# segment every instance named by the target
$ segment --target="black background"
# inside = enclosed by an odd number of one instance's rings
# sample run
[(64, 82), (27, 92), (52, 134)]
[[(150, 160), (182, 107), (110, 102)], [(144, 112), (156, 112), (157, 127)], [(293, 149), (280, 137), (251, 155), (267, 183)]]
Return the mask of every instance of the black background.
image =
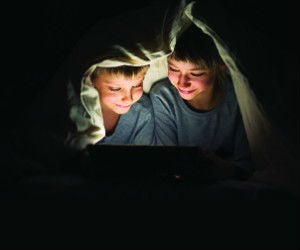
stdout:
[[(165, 246), (184, 247), (201, 246), (238, 247), (243, 250), (249, 247), (274, 247), (286, 249), (300, 243), (295, 234), (299, 228), (297, 206), (288, 202), (269, 202), (262, 204), (218, 204), (201, 204), (202, 210), (191, 209), (196, 205), (185, 201), (184, 205), (173, 204), (169, 207), (164, 204), (135, 204), (127, 210), (129, 202), (125, 203), (100, 204), (101, 210), (89, 209), (94, 206), (86, 198), (83, 204), (62, 201), (54, 203), (28, 205), (28, 201), (13, 204), (14, 209), (5, 210), (1, 212), (7, 219), (7, 224), (1, 219), (5, 241), (1, 240), (1, 244), (12, 246), (91, 246), (103, 245), (110, 246)], [(1, 99), (2, 133), (14, 126), (22, 126), (22, 122), (18, 118), (20, 113), (28, 107), (38, 93), (43, 91), (48, 82), (78, 41), (93, 24), (103, 18), (109, 18), (128, 10), (141, 8), (158, 1), (68, 1), (52, 1), (27, 2), (9, 2), (2, 10), (1, 21), (2, 27), (1, 36), (2, 50)], [(237, 55), (250, 79), (274, 79), (252, 87), (288, 139), (293, 148), (299, 149), (299, 37), (299, 4), (296, 0), (278, 1), (246, 1), (218, 0), (228, 14), (226, 21), (234, 25), (224, 29), (229, 46)], [(215, 22), (223, 22), (224, 17), (216, 15)], [(5, 207), (10, 199), (6, 199), (0, 207)]]
[[(2, 103), (2, 115), (12, 122), (1, 124), (6, 127), (18, 122), (18, 113), (22, 112), (34, 99), (38, 92), (42, 91), (61, 64), (72, 51), (77, 42), (88, 30), (91, 26), (102, 19), (111, 18), (124, 12), (145, 7), (154, 4), (160, 3), (162, 1), (98, 1), (94, 2), (76, 1), (71, 2), (63, 1), (45, 1), (36, 3), (21, 2), (14, 4), (10, 3), (2, 10), (7, 13), (7, 17), (2, 16), (2, 75), (4, 91), (1, 99)], [(226, 18), (210, 9), (213, 22), (218, 23), (229, 23), (231, 27), (224, 26), (220, 35), (239, 59), (255, 91), (264, 106), (281, 129), (284, 135), (287, 136), (293, 146), (299, 145), (299, 123), (298, 119), (299, 95), (299, 24), (298, 10), (299, 4), (294, 0), (289, 0), (282, 2), (258, 1), (238, 1), (229, 0), (221, 1), (202, 1), (211, 3), (212, 9), (215, 3), (221, 6), (226, 14)]]

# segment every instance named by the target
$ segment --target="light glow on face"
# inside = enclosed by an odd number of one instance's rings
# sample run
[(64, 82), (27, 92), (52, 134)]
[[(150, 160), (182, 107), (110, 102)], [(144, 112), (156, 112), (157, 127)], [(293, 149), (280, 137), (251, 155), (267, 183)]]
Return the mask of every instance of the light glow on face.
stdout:
[(173, 86), (177, 89), (181, 97), (187, 101), (191, 101), (197, 98), (200, 94), (212, 89), (213, 84), (215, 78), (211, 71), (207, 69), (204, 69), (190, 62), (184, 61), (180, 61), (170, 58), (168, 61), (168, 77)]
[(109, 111), (118, 114), (124, 114), (128, 112), (133, 104), (139, 100), (142, 96), (143, 92), (143, 87), (144, 73), (139, 74), (131, 77), (126, 77), (120, 74), (116, 75), (105, 72), (102, 72), (97, 78), (94, 82), (94, 85), (98, 91), (102, 110)]

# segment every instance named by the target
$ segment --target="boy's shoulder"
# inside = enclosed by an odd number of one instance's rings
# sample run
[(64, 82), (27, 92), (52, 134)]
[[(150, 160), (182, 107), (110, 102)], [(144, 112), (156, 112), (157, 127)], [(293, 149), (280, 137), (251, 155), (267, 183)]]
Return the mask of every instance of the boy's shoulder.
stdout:
[(146, 106), (151, 105), (151, 102), (148, 94), (147, 93), (143, 93), (142, 97), (139, 99), (137, 103), (142, 104), (140, 105)]
[(143, 93), (142, 97), (136, 102), (134, 106), (133, 106), (136, 111), (142, 111), (144, 112), (148, 110), (150, 111), (152, 108), (152, 106), (149, 95), (147, 93)]
[(226, 101), (231, 103), (235, 103), (237, 102), (235, 90), (233, 84), (234, 83), (230, 80), (229, 79), (226, 83), (226, 98), (225, 96)]
[(226, 109), (230, 111), (231, 114), (235, 114), (239, 109), (239, 106), (237, 98), (235, 91), (235, 89), (232, 81), (228, 81), (226, 84), (225, 95), (224, 97), (221, 105), (223, 108), (226, 107)]
[(151, 94), (149, 95), (154, 94), (158, 94), (163, 92), (170, 91), (172, 88), (172, 86), (168, 78), (163, 78), (165, 79), (162, 79), (154, 83), (153, 84), (151, 88), (149, 93)]

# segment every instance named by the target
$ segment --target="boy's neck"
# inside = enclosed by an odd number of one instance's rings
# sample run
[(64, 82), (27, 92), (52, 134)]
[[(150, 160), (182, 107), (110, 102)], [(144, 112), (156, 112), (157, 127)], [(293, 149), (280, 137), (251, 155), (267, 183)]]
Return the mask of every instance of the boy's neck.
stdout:
[(104, 125), (106, 133), (106, 135), (112, 135), (117, 125), (118, 121), (120, 117), (120, 115), (108, 110), (102, 110)]
[(200, 94), (195, 99), (185, 102), (193, 109), (199, 111), (209, 111), (217, 107), (222, 99), (223, 95), (223, 92), (216, 83), (211, 88), (204, 92)]

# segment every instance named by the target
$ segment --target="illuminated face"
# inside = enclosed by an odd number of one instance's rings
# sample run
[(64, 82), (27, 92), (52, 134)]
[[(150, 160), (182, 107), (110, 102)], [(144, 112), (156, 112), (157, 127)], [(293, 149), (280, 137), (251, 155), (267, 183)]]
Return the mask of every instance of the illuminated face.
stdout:
[(178, 91), (181, 97), (186, 100), (192, 104), (204, 96), (211, 96), (212, 94), (213, 85), (215, 81), (215, 77), (213, 73), (208, 69), (204, 69), (192, 63), (184, 61), (178, 61), (174, 59), (168, 59), (168, 77), (170, 81)]
[(143, 72), (139, 74), (132, 77), (126, 77), (120, 74), (117, 75), (104, 72), (98, 75), (98, 78), (94, 82), (95, 87), (98, 91), (102, 110), (115, 113), (120, 115), (127, 113), (132, 105), (140, 99), (143, 93), (143, 82), (145, 73)]

